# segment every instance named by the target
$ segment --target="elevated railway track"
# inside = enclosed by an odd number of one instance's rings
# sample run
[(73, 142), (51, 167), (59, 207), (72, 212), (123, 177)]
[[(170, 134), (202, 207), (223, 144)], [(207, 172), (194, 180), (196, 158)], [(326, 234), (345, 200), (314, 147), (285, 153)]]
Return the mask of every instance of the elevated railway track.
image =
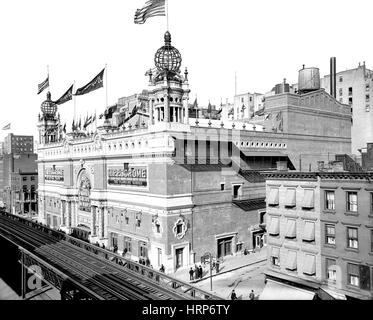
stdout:
[(72, 237), (62, 232), (51, 229), (44, 225), (4, 212), (0, 212), (0, 235), (18, 247), (19, 251), (19, 261), (27, 268), (38, 266), (38, 276), (61, 292), (61, 296), (65, 299), (121, 300), (179, 300), (200, 299), (215, 300), (219, 298), (209, 293), (194, 287), (189, 284), (166, 275), (109, 251)]

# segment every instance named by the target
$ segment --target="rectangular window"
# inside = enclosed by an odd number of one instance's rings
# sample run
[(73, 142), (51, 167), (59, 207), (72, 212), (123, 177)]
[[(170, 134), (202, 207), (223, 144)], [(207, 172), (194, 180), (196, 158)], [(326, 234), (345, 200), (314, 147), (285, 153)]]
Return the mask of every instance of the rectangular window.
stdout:
[(370, 84), (368, 82), (366, 85), (366, 91), (369, 91), (370, 87)]
[(295, 207), (296, 205), (296, 190), (294, 189), (287, 189), (286, 192), (285, 207)]
[(365, 110), (366, 112), (370, 112), (370, 106), (371, 105), (367, 104)]
[(268, 200), (268, 205), (271, 206), (275, 206), (279, 205), (279, 189), (277, 188), (271, 188), (269, 193)]
[(356, 228), (347, 227), (347, 247), (349, 248), (358, 249), (358, 229)]
[(277, 217), (273, 217), (272, 216), (271, 221), (268, 231), (269, 235), (274, 236), (278, 236), (279, 234), (279, 218)]
[(221, 183), (221, 191), (224, 191), (225, 189), (225, 184), (223, 183)]
[(233, 199), (238, 199), (241, 195), (241, 185), (233, 185)]
[(335, 226), (333, 225), (327, 225), (329, 224), (325, 225), (325, 242), (326, 244), (335, 245)]
[(272, 265), (275, 266), (279, 267), (280, 265), (280, 248), (278, 247), (272, 247), (271, 258)]
[(304, 225), (303, 236), (303, 241), (306, 242), (311, 242), (315, 241), (315, 224), (314, 222), (306, 221)]
[(358, 197), (357, 192), (347, 192), (347, 211), (350, 212), (357, 212), (358, 210)]
[(297, 253), (294, 251), (288, 251), (288, 253), (286, 263), (286, 269), (292, 271), (296, 271), (297, 269)]
[(31, 181), (35, 181), (35, 176), (31, 176)]
[(325, 263), (326, 261), (326, 278), (331, 281), (336, 281), (337, 276), (336, 271), (336, 260), (332, 259), (326, 258)]
[(343, 82), (343, 77), (341, 75), (339, 78), (339, 82)]
[(129, 222), (129, 217), (127, 216), (126, 215), (125, 220), (125, 221), (128, 226)]
[(304, 268), (303, 273), (310, 276), (314, 276), (316, 273), (316, 256), (314, 255), (306, 254), (304, 262)]
[(350, 96), (348, 101), (349, 105), (352, 105), (353, 103), (353, 98), (351, 97)]
[(343, 89), (341, 87), (339, 90), (339, 95), (342, 96), (343, 94)]
[(137, 218), (136, 219), (136, 225), (137, 227), (141, 227), (141, 219)]
[(148, 257), (148, 253), (147, 244), (144, 242), (140, 241), (139, 244), (139, 257), (143, 258), (147, 258)]
[(330, 210), (334, 211), (335, 209), (335, 193), (336, 192), (327, 190), (326, 192), (325, 190), (325, 208), (326, 210)]
[(295, 239), (296, 237), (296, 220), (290, 219), (287, 222), (287, 224), (285, 238), (290, 239)]
[(27, 177), (22, 177), (22, 181), (27, 181)]
[(348, 284), (359, 287), (360, 279), (359, 265), (348, 263), (347, 266), (347, 272), (348, 280)]
[(348, 94), (350, 97), (353, 93), (353, 89), (354, 88), (350, 87), (348, 89)]
[(304, 192), (302, 207), (304, 209), (310, 209), (314, 208), (314, 190), (309, 189), (305, 189)]
[(128, 237), (124, 237), (124, 249), (127, 249), (124, 251), (131, 253), (132, 251), (131, 240), (132, 239)]

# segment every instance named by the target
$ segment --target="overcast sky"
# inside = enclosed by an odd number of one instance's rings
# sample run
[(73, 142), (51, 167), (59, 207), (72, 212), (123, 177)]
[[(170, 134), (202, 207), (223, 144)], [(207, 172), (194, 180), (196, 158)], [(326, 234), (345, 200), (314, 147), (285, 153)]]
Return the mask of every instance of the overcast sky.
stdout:
[[(303, 65), (319, 67), (322, 75), (329, 73), (329, 57), (337, 56), (337, 71), (358, 67), (358, 63), (365, 61), (369, 68), (373, 67), (372, 17), (373, 0), (281, 0), (169, 0), (169, 18), (173, 44), (183, 54), (182, 70), (188, 66), (192, 101), (198, 95), (199, 105), (207, 105), (209, 98), (214, 105), (227, 98), (232, 101), (234, 94), (234, 75), (237, 71), (238, 92), (267, 92), (284, 78), (290, 83), (296, 83), (299, 70)], [(143, 25), (135, 25), (133, 21), (135, 10), (143, 6), (146, 0), (14, 0), (0, 2), (1, 58), (0, 88), (1, 92), (1, 128), (11, 121), (12, 131), (1, 131), (0, 139), (10, 132), (17, 134), (37, 134), (37, 117), (41, 102), (45, 100), (47, 91), (37, 96), (37, 85), (46, 78), (48, 64), (50, 72), (50, 89), (53, 99), (58, 99), (75, 80), (77, 87), (85, 85), (107, 64), (107, 84), (109, 104), (116, 102), (118, 98), (140, 92), (147, 87), (148, 79), (143, 74), (153, 66), (154, 52), (163, 45), (163, 36), (166, 29), (166, 17), (151, 18)], [(76, 97), (77, 114), (85, 115), (89, 112), (102, 112), (105, 108), (105, 89), (100, 89), (87, 95)], [(70, 122), (73, 114), (73, 101), (59, 107), (62, 118)]]

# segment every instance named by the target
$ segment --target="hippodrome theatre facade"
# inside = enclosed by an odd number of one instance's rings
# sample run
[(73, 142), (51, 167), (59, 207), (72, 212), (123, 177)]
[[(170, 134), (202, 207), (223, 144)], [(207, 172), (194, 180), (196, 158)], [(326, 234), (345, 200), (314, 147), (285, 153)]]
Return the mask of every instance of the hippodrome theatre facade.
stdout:
[[(214, 128), (210, 123), (204, 127), (195, 119), (189, 119), (188, 104), (189, 97), (188, 72), (180, 73), (181, 57), (179, 51), (171, 45), (171, 35), (167, 32), (165, 36), (165, 45), (158, 50), (155, 56), (156, 68), (148, 72), (149, 78), (149, 88), (141, 94), (129, 97), (124, 105), (119, 104), (106, 110), (105, 115), (96, 131), (90, 134), (76, 130), (66, 135), (62, 134), (56, 107), (48, 93), (47, 100), (42, 103), (38, 126), (39, 132), (38, 163), (39, 185), (39, 221), (82, 237), (94, 243), (104, 244), (109, 248), (118, 247), (118, 253), (125, 251), (127, 257), (137, 260), (149, 258), (153, 267), (165, 266), (167, 272), (192, 265), (208, 252), (217, 257), (231, 255), (245, 248), (251, 248), (265, 245), (265, 183), (258, 171), (275, 169), (279, 164), (291, 169), (297, 168), (296, 154), (299, 147), (307, 139), (312, 140), (304, 154), (309, 153), (308, 163), (315, 164), (319, 157), (311, 158), (318, 152), (347, 153), (350, 147), (350, 109), (338, 102), (322, 90), (302, 96), (287, 93), (278, 96), (280, 102), (276, 104), (273, 97), (268, 106), (284, 116), (282, 132), (259, 131), (249, 124), (240, 128), (225, 128), (224, 123)], [(299, 114), (295, 104), (301, 100), (298, 127), (305, 123), (309, 131), (293, 132), (294, 117)], [(316, 131), (321, 120), (333, 124), (319, 135)], [(310, 123), (317, 117), (318, 121), (314, 129)], [(317, 94), (318, 104), (316, 109), (314, 98)], [(134, 104), (137, 111), (129, 110)]]

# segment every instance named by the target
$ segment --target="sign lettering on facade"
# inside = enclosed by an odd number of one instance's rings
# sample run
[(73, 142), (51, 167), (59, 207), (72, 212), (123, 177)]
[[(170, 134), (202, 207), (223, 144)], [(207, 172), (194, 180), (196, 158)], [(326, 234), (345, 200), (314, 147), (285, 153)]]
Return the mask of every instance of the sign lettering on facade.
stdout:
[(118, 167), (108, 168), (108, 185), (119, 185), (134, 186), (147, 187), (147, 167), (130, 167), (126, 169)]
[(64, 180), (64, 170), (59, 168), (46, 168), (44, 177), (45, 181), (52, 181), (63, 182)]

